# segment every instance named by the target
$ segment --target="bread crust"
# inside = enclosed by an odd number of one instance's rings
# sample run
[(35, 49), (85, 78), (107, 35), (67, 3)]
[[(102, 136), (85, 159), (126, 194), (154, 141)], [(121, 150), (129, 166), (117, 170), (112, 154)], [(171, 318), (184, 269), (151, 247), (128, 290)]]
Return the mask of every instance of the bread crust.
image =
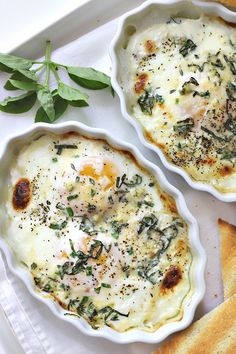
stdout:
[(220, 236), (221, 248), (220, 246), (221, 251), (221, 255), (222, 275), (224, 287), (224, 298), (226, 299), (235, 294), (236, 294), (236, 226), (232, 225), (225, 221), (219, 218), (218, 224)]
[(236, 295), (234, 295), (209, 313), (204, 316), (199, 320), (193, 323), (189, 328), (172, 337), (170, 341), (167, 342), (152, 354), (236, 354)]

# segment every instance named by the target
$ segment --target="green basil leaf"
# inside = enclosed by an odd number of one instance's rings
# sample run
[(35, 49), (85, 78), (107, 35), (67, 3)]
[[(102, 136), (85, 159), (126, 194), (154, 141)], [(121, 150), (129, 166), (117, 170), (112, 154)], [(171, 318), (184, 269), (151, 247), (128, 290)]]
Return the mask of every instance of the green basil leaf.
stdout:
[(37, 81), (37, 77), (34, 71), (33, 71), (22, 69), (17, 70), (26, 78), (27, 78), (33, 81)]
[(72, 101), (85, 101), (87, 104), (88, 96), (88, 95), (73, 87), (67, 85), (61, 82), (60, 82), (58, 86), (58, 95), (64, 99), (71, 102)]
[(76, 101), (68, 101), (69, 104), (74, 107), (85, 107), (90, 105), (85, 101), (81, 100), (80, 100)]
[[(55, 113), (55, 117), (54, 121), (56, 121), (59, 117), (63, 115), (63, 114), (66, 110), (68, 105), (68, 102), (59, 96), (55, 94), (54, 93), (53, 97)], [(37, 122), (41, 122), (52, 123), (48, 117), (45, 111), (41, 106), (36, 113), (35, 119), (35, 123)]]
[(27, 82), (11, 79), (9, 79), (9, 83), (14, 87), (18, 89), (24, 90), (27, 91), (36, 91), (38, 87), (37, 83), (33, 82)]
[(20, 72), (14, 72), (12, 76), (10, 78), (3, 87), (7, 90), (16, 90), (20, 88), (18, 88), (12, 84), (10, 80), (14, 80), (26, 82), (32, 83), (32, 80), (29, 78), (25, 76)]
[(32, 66), (33, 62), (31, 60), (22, 58), (16, 56), (0, 53), (0, 63), (9, 68), (12, 69), (18, 70), (19, 69), (28, 69)]
[(22, 113), (29, 111), (33, 106), (36, 100), (36, 93), (32, 92), (28, 92), (16, 97), (8, 97), (3, 101), (0, 104), (0, 111), (11, 113), (19, 114)]
[(44, 87), (40, 89), (39, 89), (37, 93), (37, 97), (42, 107), (46, 113), (50, 121), (53, 122), (55, 119), (55, 114), (54, 103), (52, 94), (49, 89), (50, 88)]
[(98, 90), (101, 89), (111, 86), (110, 77), (103, 73), (92, 68), (76, 67), (68, 67), (67, 70), (69, 75), (71, 79), (81, 86), (88, 89)]
[(12, 73), (13, 71), (13, 70), (9, 68), (5, 65), (0, 63), (0, 71), (7, 72), (8, 73)]

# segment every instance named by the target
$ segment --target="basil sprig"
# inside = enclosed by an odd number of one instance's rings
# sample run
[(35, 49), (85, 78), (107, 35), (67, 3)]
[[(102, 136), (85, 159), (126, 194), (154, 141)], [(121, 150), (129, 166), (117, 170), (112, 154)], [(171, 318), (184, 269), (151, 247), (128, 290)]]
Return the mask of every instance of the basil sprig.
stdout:
[[(0, 104), (0, 111), (16, 114), (27, 112), (31, 109), (37, 100), (40, 105), (36, 113), (35, 122), (43, 122), (52, 123), (62, 116), (67, 109), (68, 105), (76, 107), (84, 107), (89, 105), (88, 102), (89, 96), (85, 93), (76, 88), (64, 83), (61, 79), (59, 75), (58, 69), (62, 69), (66, 71), (70, 78), (79, 85), (87, 89), (98, 90), (110, 87), (112, 94), (114, 93), (111, 84), (110, 77), (103, 73), (92, 68), (86, 67), (76, 67), (68, 66), (51, 61), (51, 42), (47, 40), (45, 57), (44, 61), (36, 61), (6, 54), (0, 54), (0, 70), (11, 74), (4, 87), (8, 91), (21, 90), (24, 92), (18, 96), (5, 98)], [(52, 91), (49, 84), (51, 72), (57, 80), (57, 88)], [(42, 70), (46, 70), (45, 80), (43, 84), (38, 80)]]

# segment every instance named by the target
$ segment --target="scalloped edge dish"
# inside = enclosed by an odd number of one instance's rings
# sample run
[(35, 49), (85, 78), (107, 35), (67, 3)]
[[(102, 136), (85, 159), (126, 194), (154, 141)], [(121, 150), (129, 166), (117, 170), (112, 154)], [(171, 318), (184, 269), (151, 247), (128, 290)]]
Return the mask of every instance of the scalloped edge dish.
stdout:
[(0, 190), (5, 188), (7, 175), (9, 171), (9, 165), (14, 157), (14, 152), (17, 146), (22, 146), (26, 142), (43, 134), (49, 132), (57, 134), (61, 134), (72, 131), (80, 133), (87, 137), (102, 139), (106, 140), (112, 147), (129, 152), (135, 157), (138, 163), (155, 176), (161, 188), (169, 194), (175, 199), (179, 214), (184, 218), (189, 227), (189, 241), (193, 259), (190, 275), (190, 281), (193, 288), (192, 294), (187, 298), (183, 307), (184, 315), (180, 321), (169, 323), (160, 327), (157, 331), (150, 333), (138, 330), (132, 330), (122, 333), (117, 332), (107, 326), (99, 330), (94, 330), (83, 318), (79, 318), (72, 316), (65, 316), (66, 311), (64, 310), (50, 297), (40, 293), (33, 284), (30, 272), (25, 268), (19, 264), (4, 239), (4, 232), (2, 226), (0, 242), (0, 248), (6, 257), (10, 270), (22, 280), (33, 297), (38, 299), (49, 307), (52, 312), (59, 318), (72, 324), (83, 333), (92, 336), (105, 338), (118, 343), (129, 343), (139, 341), (150, 343), (158, 343), (165, 339), (168, 335), (185, 328), (192, 322), (195, 310), (197, 306), (204, 296), (205, 290), (204, 272), (206, 261), (206, 256), (199, 239), (199, 234), (197, 222), (188, 210), (182, 193), (169, 183), (161, 170), (143, 157), (136, 147), (115, 138), (102, 129), (91, 128), (81, 123), (71, 122), (67, 122), (53, 126), (44, 123), (35, 125), (18, 135), (10, 137), (4, 147), (3, 152), (0, 158), (1, 169), (0, 184)]
[(195, 189), (208, 192), (218, 199), (225, 202), (231, 202), (236, 201), (236, 193), (220, 193), (213, 187), (205, 183), (199, 182), (192, 179), (183, 168), (179, 167), (168, 161), (161, 149), (157, 146), (148, 141), (145, 137), (144, 130), (139, 122), (130, 114), (124, 93), (119, 83), (119, 57), (118, 52), (126, 35), (125, 30), (128, 26), (132, 26), (135, 19), (140, 21), (140, 18), (150, 11), (150, 7), (156, 7), (160, 14), (163, 12), (165, 18), (178, 14), (178, 16), (191, 17), (196, 16), (196, 13), (203, 13), (221, 17), (226, 21), (233, 23), (236, 23), (236, 13), (231, 11), (222, 5), (215, 3), (206, 2), (195, 0), (190, 1), (186, 0), (149, 0), (144, 3), (135, 9), (123, 15), (120, 20), (117, 31), (109, 47), (109, 51), (112, 63), (112, 75), (111, 80), (113, 88), (117, 93), (120, 99), (121, 110), (123, 116), (135, 129), (139, 138), (143, 145), (157, 153), (166, 169), (181, 175), (190, 186)]

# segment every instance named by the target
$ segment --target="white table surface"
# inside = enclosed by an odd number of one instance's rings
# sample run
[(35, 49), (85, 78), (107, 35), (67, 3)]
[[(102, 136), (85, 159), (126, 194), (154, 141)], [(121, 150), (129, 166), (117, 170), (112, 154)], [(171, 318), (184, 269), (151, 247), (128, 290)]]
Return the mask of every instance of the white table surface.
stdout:
[(82, 4), (91, 0), (42, 0), (38, 1), (34, 0), (0, 0), (1, 9), (0, 14), (0, 52), (7, 52), (16, 47), (50, 25), (71, 12)]
[[(1, 9), (0, 14), (0, 31), (1, 35), (0, 46), (0, 52), (7, 52), (18, 46), (20, 44), (32, 37), (37, 33), (71, 12), (79, 6), (90, 0), (42, 0), (38, 1), (26, 0), (0, 0)], [(23, 354), (23, 351), (16, 338), (14, 337), (10, 327), (1, 309), (0, 310), (0, 354), (13, 354), (11, 353)]]

